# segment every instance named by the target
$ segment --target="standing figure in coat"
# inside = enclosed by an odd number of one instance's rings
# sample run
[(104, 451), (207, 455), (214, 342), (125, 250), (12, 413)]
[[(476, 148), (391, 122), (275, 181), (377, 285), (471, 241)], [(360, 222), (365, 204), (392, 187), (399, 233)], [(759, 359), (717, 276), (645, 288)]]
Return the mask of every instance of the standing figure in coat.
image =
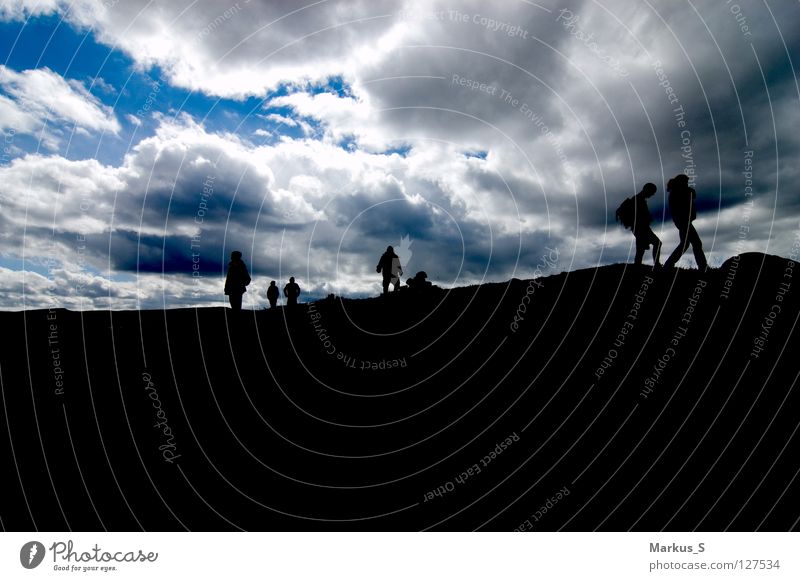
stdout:
[(299, 285), (295, 281), (295, 277), (290, 277), (289, 283), (284, 287), (284, 294), (287, 299), (287, 306), (292, 307), (297, 306), (297, 300), (299, 296), (301, 291)]
[(394, 291), (397, 291), (400, 284), (400, 277), (403, 273), (399, 257), (396, 255), (392, 246), (388, 246), (386, 252), (383, 253), (376, 268), (377, 273), (382, 273), (383, 281), (382, 279), (383, 294), (387, 294), (389, 285), (392, 284), (394, 287)]
[(224, 293), (229, 296), (229, 301), (232, 309), (235, 313), (241, 311), (242, 305), (242, 296), (246, 291), (246, 287), (250, 284), (251, 280), (246, 266), (242, 258), (242, 253), (234, 250), (231, 254), (231, 261), (229, 262), (224, 289)]
[(267, 291), (267, 297), (271, 308), (276, 308), (278, 299), (280, 295), (278, 287), (276, 285), (276, 281), (271, 281)]

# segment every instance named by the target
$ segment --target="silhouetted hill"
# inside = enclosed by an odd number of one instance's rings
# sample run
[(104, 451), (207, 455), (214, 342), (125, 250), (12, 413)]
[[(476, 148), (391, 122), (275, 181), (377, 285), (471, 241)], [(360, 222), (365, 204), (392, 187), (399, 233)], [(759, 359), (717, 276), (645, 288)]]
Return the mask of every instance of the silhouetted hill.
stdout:
[(797, 522), (798, 422), (798, 303), (792, 262), (776, 256), (745, 254), (704, 275), (692, 270), (654, 272), (648, 267), (613, 265), (536, 279), (359, 300), (321, 301), (295, 309), (233, 313), (221, 308), (131, 312), (34, 311), (0, 314), (6, 341), (0, 358), (4, 412), (0, 417), (0, 457), (6, 470), (1, 518), (5, 529), (214, 530), (421, 530), (560, 530), (787, 530)]

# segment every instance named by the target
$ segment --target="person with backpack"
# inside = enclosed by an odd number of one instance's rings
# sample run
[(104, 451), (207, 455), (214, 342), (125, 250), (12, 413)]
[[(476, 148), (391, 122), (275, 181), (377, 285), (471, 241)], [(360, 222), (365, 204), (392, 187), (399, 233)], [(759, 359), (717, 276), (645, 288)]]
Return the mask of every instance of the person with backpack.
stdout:
[(706, 270), (707, 262), (700, 238), (692, 223), (696, 218), (696, 209), (695, 205), (696, 193), (694, 189), (689, 186), (689, 177), (684, 174), (680, 174), (668, 182), (667, 187), (669, 193), (668, 202), (673, 221), (679, 232), (680, 240), (678, 245), (664, 264), (665, 268), (672, 268), (685, 252), (689, 244), (691, 244), (697, 267), (701, 272)]
[(636, 251), (634, 264), (641, 265), (646, 250), (653, 246), (653, 261), (655, 269), (661, 267), (660, 261), (661, 241), (651, 228), (652, 218), (647, 203), (647, 199), (653, 196), (657, 190), (657, 186), (652, 183), (646, 183), (640, 192), (633, 197), (626, 199), (619, 207), (616, 213), (617, 219), (627, 228), (631, 229), (636, 241)]
[(231, 261), (229, 262), (224, 289), (224, 294), (228, 295), (230, 304), (233, 311), (237, 312), (241, 311), (242, 305), (242, 296), (246, 291), (246, 287), (250, 284), (251, 280), (246, 266), (244, 262), (241, 258), (243, 254), (239, 251), (233, 251), (231, 254)]

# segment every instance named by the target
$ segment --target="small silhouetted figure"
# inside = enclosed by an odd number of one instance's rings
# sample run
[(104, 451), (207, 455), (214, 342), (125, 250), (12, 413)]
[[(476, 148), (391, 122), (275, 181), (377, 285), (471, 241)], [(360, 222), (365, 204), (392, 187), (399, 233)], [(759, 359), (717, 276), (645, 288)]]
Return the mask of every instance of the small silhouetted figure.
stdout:
[(376, 268), (377, 272), (382, 273), (383, 277), (382, 285), (383, 289), (383, 294), (387, 294), (389, 285), (391, 283), (394, 287), (393, 291), (397, 291), (400, 284), (400, 280), (399, 276), (403, 274), (402, 268), (399, 257), (396, 255), (392, 246), (388, 246), (386, 252), (383, 253)]
[(246, 287), (250, 284), (251, 280), (245, 264), (241, 258), (242, 254), (239, 250), (231, 252), (231, 261), (229, 262), (224, 289), (224, 293), (229, 296), (229, 300), (232, 310), (237, 312), (241, 311), (242, 303), (242, 296), (246, 291)]
[(276, 285), (276, 281), (271, 281), (267, 291), (267, 297), (271, 308), (276, 308), (278, 299), (280, 295), (279, 289)]
[(284, 294), (287, 299), (287, 306), (297, 306), (297, 300), (299, 296), (301, 291), (299, 285), (295, 281), (295, 277), (290, 277), (289, 283), (284, 287)]
[(652, 183), (645, 184), (640, 192), (634, 196), (635, 206), (635, 211), (634, 224), (632, 229), (636, 242), (636, 252), (634, 264), (641, 265), (646, 250), (653, 246), (653, 262), (655, 267), (660, 267), (660, 254), (662, 243), (658, 237), (651, 228), (652, 218), (648, 208), (647, 199), (653, 196), (657, 190), (657, 186)]
[(674, 224), (679, 229), (680, 242), (664, 264), (665, 268), (673, 268), (691, 243), (694, 256), (699, 270), (704, 271), (708, 265), (702, 247), (702, 242), (692, 223), (696, 217), (696, 210), (695, 203), (696, 193), (694, 189), (689, 186), (689, 178), (684, 174), (680, 174), (668, 182), (667, 188), (669, 192), (668, 202)]
[(432, 288), (432, 283), (426, 280), (428, 275), (425, 271), (418, 271), (414, 277), (407, 280), (408, 289), (416, 292), (428, 290), (428, 289)]

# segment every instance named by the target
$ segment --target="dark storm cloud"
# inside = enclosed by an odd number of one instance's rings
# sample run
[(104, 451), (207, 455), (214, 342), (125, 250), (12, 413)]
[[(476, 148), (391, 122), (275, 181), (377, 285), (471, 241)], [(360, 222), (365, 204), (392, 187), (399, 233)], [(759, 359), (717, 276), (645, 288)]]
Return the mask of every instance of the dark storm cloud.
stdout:
[[(241, 249), (257, 276), (305, 272), (313, 292), (325, 292), (336, 282), (356, 294), (375, 291), (374, 261), (386, 245), (411, 239), (411, 271), (424, 270), (439, 283), (456, 284), (530, 276), (545, 248), (556, 248), (566, 269), (630, 259), (630, 234), (614, 223), (614, 209), (649, 181), (660, 189), (649, 204), (667, 249), (677, 238), (666, 207), (666, 181), (682, 171), (696, 178), (699, 233), (720, 262), (742, 246), (740, 227), (747, 220), (746, 249), (787, 249), (796, 228), (800, 187), (797, 165), (800, 97), (793, 63), (799, 62), (800, 7), (787, 3), (770, 6), (777, 22), (760, 2), (741, 0), (739, 20), (727, 2), (707, 0), (692, 3), (574, 2), (570, 7), (513, 2), (492, 5), (484, 2), (326, 3), (304, 9), (291, 2), (242, 2), (236, 9), (213, 2), (151, 5), (134, 21), (144, 3), (119, 3), (101, 19), (76, 9), (71, 21), (96, 28), (99, 41), (119, 45), (142, 67), (160, 66), (171, 83), (221, 97), (263, 96), (267, 114), (279, 112), (295, 128), (268, 147), (254, 147), (250, 135), (213, 134), (189, 117), (158, 118), (158, 134), (135, 145), (121, 167), (38, 157), (3, 171), (8, 183), (27, 192), (26, 180), (33, 175), (30, 197), (2, 216), (4, 228), (17, 232), (28, 225), (27, 253), (46, 253), (53, 219), (52, 200), (58, 195), (57, 240), (64, 256), (74, 255), (74, 237), (88, 225), (86, 258), (124, 272), (170, 273), (174, 281), (190, 275), (193, 237), (199, 236), (203, 276), (221, 272), (231, 249)], [(89, 217), (78, 210), (87, 190), (95, 204)], [(5, 241), (3, 251), (17, 254), (20, 248)], [(484, 151), (482, 158), (466, 158), (465, 151)], [(213, 193), (203, 196), (204, 183), (211, 178)]]

